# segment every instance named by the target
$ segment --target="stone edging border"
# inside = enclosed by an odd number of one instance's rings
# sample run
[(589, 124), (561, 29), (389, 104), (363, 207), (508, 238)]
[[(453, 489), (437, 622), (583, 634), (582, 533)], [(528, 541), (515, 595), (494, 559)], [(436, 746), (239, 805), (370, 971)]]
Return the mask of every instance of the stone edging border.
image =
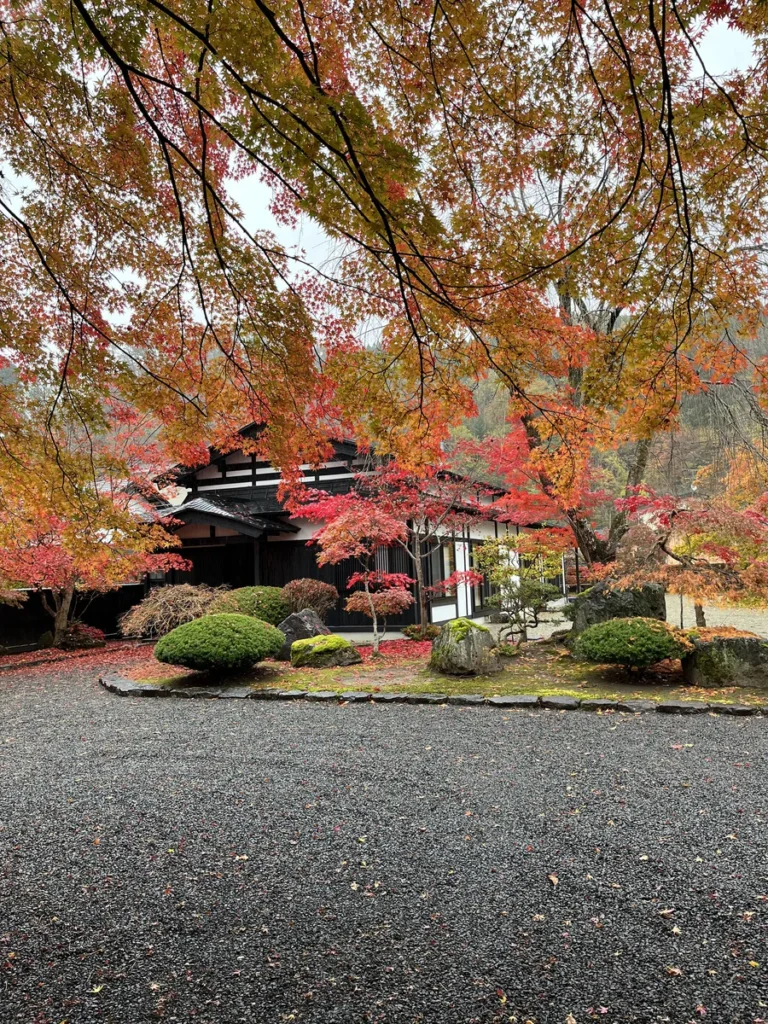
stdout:
[(535, 695), (517, 695), (486, 697), (480, 694), (458, 694), (350, 691), (346, 692), (267, 689), (253, 690), (246, 686), (176, 687), (133, 681), (117, 675), (99, 676), (99, 683), (107, 690), (120, 696), (137, 697), (270, 700), (302, 700), (313, 702), (443, 705), (466, 706), (486, 706), (510, 709), (581, 710), (603, 712), (652, 712), (674, 714), (695, 714), (707, 712), (737, 716), (761, 715), (768, 718), (768, 702), (760, 706), (735, 703), (712, 703), (697, 701), (671, 701), (631, 700), (623, 701), (595, 698), (580, 699), (564, 696), (539, 697)]

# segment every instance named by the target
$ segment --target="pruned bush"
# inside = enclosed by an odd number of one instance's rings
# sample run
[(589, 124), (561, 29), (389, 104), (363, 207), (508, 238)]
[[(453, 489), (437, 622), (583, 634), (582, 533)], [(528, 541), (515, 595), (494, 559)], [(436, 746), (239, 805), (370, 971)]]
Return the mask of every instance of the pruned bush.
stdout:
[(614, 619), (590, 626), (579, 635), (574, 644), (574, 653), (577, 658), (601, 664), (614, 664), (637, 668), (644, 668), (666, 659), (681, 657), (688, 649), (690, 645), (680, 633), (663, 621), (650, 618), (635, 617)]
[(205, 585), (180, 584), (153, 588), (145, 598), (121, 617), (120, 628), (124, 637), (161, 637), (183, 624), (199, 618), (209, 612), (214, 601), (222, 596), (223, 590)]
[(154, 649), (155, 658), (161, 662), (181, 666), (200, 671), (234, 672), (242, 671), (261, 661), (278, 653), (285, 640), (284, 634), (270, 624), (247, 615), (237, 614), (211, 614), (177, 627), (159, 640)]
[(417, 624), (404, 627), (401, 631), (407, 638), (416, 641), (421, 641), (434, 640), (440, 633), (440, 627), (433, 624), (429, 624), (419, 625)]
[(96, 648), (105, 646), (106, 642), (104, 631), (88, 625), (79, 621), (73, 621), (67, 627), (58, 645), (60, 649), (69, 650)]
[(274, 625), (279, 624), (290, 612), (290, 607), (282, 592), (282, 588), (265, 586), (254, 586), (240, 588), (223, 593), (216, 599), (208, 610), (212, 614), (240, 614), (247, 615)]
[(320, 580), (309, 578), (300, 578), (290, 582), (282, 588), (282, 595), (289, 605), (290, 612), (299, 612), (307, 608), (312, 609), (324, 622), (329, 611), (336, 606), (339, 599), (339, 594), (336, 587)]

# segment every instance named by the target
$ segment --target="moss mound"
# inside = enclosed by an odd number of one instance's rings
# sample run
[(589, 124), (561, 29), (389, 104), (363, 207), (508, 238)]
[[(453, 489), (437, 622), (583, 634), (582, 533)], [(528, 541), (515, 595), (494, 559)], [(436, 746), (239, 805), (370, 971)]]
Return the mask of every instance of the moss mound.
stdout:
[(297, 640), (291, 646), (291, 664), (295, 667), (319, 667), (340, 666), (354, 664), (361, 662), (361, 656), (355, 648), (348, 640), (333, 634), (328, 634)]
[(222, 594), (214, 603), (210, 610), (213, 613), (226, 613), (247, 615), (276, 626), (287, 617), (291, 610), (289, 602), (284, 595), (282, 588), (265, 586), (242, 587)]
[(158, 641), (154, 649), (155, 658), (159, 661), (200, 671), (236, 672), (244, 670), (267, 657), (277, 655), (284, 641), (284, 635), (271, 624), (242, 614), (212, 614), (179, 626)]
[(600, 664), (614, 664), (637, 668), (644, 668), (666, 659), (682, 657), (690, 647), (682, 635), (664, 622), (652, 618), (636, 617), (614, 619), (588, 627), (576, 640), (573, 649), (577, 658)]
[(462, 640), (473, 630), (477, 630), (486, 633), (490, 632), (488, 628), (472, 621), (466, 618), (457, 618), (447, 623), (447, 627), (450, 631), (452, 638), (458, 642)]

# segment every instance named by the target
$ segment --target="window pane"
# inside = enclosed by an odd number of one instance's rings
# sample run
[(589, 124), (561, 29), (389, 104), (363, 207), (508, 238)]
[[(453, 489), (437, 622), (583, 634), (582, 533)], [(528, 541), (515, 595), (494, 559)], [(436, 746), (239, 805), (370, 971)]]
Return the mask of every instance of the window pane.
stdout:
[[(455, 570), (455, 547), (453, 541), (445, 543), (442, 547), (444, 579), (449, 577)], [(455, 596), (455, 588), (446, 588), (446, 596)]]

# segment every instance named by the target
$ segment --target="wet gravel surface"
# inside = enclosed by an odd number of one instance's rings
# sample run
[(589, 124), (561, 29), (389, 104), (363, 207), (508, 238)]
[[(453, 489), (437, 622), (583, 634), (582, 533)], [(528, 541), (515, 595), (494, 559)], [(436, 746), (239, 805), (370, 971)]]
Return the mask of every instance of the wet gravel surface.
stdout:
[(89, 670), (65, 669), (70, 675), (9, 673), (0, 685), (0, 1022), (31, 1024), (99, 1022), (404, 1022), (682, 1022), (757, 1022), (768, 1018), (767, 718), (677, 717), (474, 708), (227, 701), (167, 701), (117, 698), (98, 688)]

